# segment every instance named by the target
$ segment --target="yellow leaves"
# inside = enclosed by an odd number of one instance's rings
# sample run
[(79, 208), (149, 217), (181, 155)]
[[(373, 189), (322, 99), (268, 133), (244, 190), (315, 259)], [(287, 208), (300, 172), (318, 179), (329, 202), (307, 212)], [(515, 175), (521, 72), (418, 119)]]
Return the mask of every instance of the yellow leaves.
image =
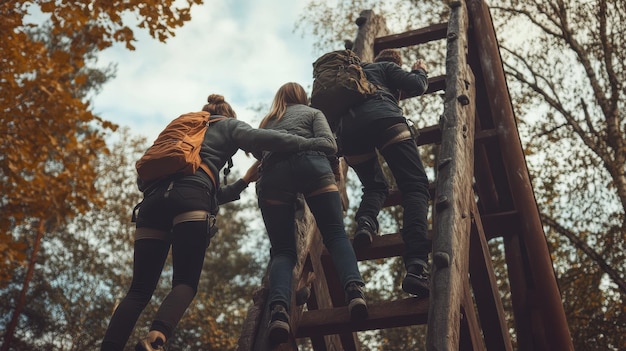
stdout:
[[(124, 2), (102, 1), (85, 2), (78, 1), (35, 0), (16, 2), (0, 1), (0, 11), (3, 17), (0, 23), (0, 110), (0, 131), (3, 135), (0, 147), (0, 172), (3, 176), (0, 186), (0, 193), (3, 197), (3, 211), (0, 220), (0, 282), (11, 273), (11, 259), (20, 260), (19, 244), (8, 234), (31, 218), (50, 219), (62, 222), (102, 202), (102, 196), (95, 191), (96, 174), (93, 163), (100, 154), (109, 153), (104, 140), (106, 130), (116, 130), (117, 126), (94, 116), (84, 98), (92, 87), (89, 76), (85, 74), (86, 59), (116, 42), (124, 43), (132, 51), (135, 38), (133, 30), (122, 22), (128, 13), (139, 14), (139, 22), (155, 37), (162, 42), (173, 35), (173, 30), (191, 18), (188, 13), (192, 3), (180, 10), (174, 8), (174, 0), (158, 1), (129, 0)], [(29, 8), (38, 9), (50, 18), (50, 31), (39, 31), (36, 36), (32, 36), (32, 23), (23, 24)]]
[(41, 11), (45, 13), (49, 13), (54, 12), (55, 8), (56, 8), (55, 3), (55, 1), (42, 1), (40, 5)]

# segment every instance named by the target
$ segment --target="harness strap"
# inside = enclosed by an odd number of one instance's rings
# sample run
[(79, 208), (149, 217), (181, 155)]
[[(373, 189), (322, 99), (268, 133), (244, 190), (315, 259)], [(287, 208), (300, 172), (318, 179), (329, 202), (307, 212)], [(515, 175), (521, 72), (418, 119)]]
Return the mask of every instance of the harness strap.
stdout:
[(405, 140), (412, 139), (412, 134), (407, 124), (396, 124), (383, 131), (378, 148), (379, 150), (383, 150), (386, 147), (392, 144)]
[(173, 224), (174, 226), (178, 224), (183, 222), (196, 221), (208, 221), (210, 227), (215, 221), (215, 217), (208, 212), (203, 210), (193, 210), (195, 211), (190, 211), (182, 213), (178, 215), (173, 218)]
[(155, 229), (153, 228), (141, 227), (136, 229), (135, 234), (135, 240), (146, 239), (151, 239), (166, 240), (168, 233), (168, 232), (161, 230)]

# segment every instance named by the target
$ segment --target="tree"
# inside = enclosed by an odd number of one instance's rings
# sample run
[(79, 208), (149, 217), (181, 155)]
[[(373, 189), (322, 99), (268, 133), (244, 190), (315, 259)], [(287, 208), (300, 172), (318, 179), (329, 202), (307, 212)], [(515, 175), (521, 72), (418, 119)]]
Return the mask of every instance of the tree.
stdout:
[[(493, 8), (494, 18), (528, 27), (531, 34), (528, 38), (513, 37), (503, 30), (501, 45), (506, 71), (512, 83), (514, 105), (523, 124), (522, 130), (526, 134), (528, 161), (536, 191), (542, 195), (537, 198), (543, 223), (548, 230), (572, 335), (577, 349), (619, 349), (625, 346), (626, 316), (622, 308), (626, 294), (626, 272), (624, 268), (626, 231), (626, 120), (624, 112), (626, 97), (624, 82), (626, 78), (624, 44), (626, 4), (619, 1), (596, 0), (582, 3), (575, 1), (506, 1)], [(528, 44), (542, 42), (541, 46)], [(606, 330), (616, 330), (608, 335)]]
[[(122, 128), (115, 143), (109, 146), (111, 152), (100, 156), (95, 166), (96, 172), (100, 175), (95, 185), (104, 200), (102, 206), (91, 206), (87, 212), (78, 215), (67, 225), (47, 234), (42, 246), (27, 296), (28, 303), (23, 310), (11, 348), (21, 350), (53, 349), (70, 351), (99, 348), (112, 312), (127, 291), (132, 278), (134, 224), (130, 221), (132, 208), (141, 200), (141, 193), (137, 190), (134, 163), (147, 147), (145, 138), (131, 135), (127, 128)], [(208, 249), (198, 294), (168, 344), (173, 349), (188, 349), (217, 350), (234, 349), (253, 287), (258, 286), (267, 254), (242, 251), (240, 247), (263, 234), (252, 230), (249, 218), (258, 215), (256, 205), (249, 200), (222, 205), (218, 219), (220, 229)], [(145, 336), (152, 317), (160, 302), (171, 287), (172, 261), (168, 259), (164, 272), (151, 302), (140, 317), (126, 349), (134, 347), (133, 341)], [(17, 269), (7, 287), (0, 291), (0, 315), (8, 317), (14, 307), (13, 297), (20, 291), (25, 270)], [(8, 318), (2, 318), (0, 326), (6, 325)]]
[[(626, 316), (622, 307), (624, 303), (624, 245), (626, 237), (625, 197), (626, 191), (626, 119), (623, 112), (626, 99), (624, 67), (625, 63), (624, 42), (626, 3), (614, 0), (573, 1), (567, 0), (512, 0), (495, 2), (491, 9), (515, 111), (540, 212), (552, 253), (570, 329), (577, 349), (621, 349), (625, 344)], [(325, 51), (337, 48), (343, 39), (353, 38), (355, 31), (354, 21), (361, 10), (370, 9), (384, 17), (393, 34), (446, 21), (446, 11), (439, 2), (406, 1), (389, 1), (384, 4), (371, 1), (352, 1), (331, 5), (318, 1), (310, 1), (300, 29), (304, 31), (311, 23), (312, 34), (320, 38), (318, 49)], [(429, 66), (442, 67), (444, 62), (419, 47), (420, 53), (431, 59)], [(405, 106), (413, 115), (415, 106)]]
[[(95, 116), (91, 111), (87, 95), (100, 85), (107, 75), (93, 75), (100, 70), (89, 68), (95, 61), (95, 54), (117, 42), (123, 43), (131, 50), (134, 39), (133, 31), (122, 20), (124, 13), (135, 13), (139, 21), (139, 27), (148, 30), (153, 37), (163, 41), (174, 34), (173, 30), (190, 19), (190, 7), (202, 1), (196, 0), (187, 2), (188, 7), (176, 8), (173, 1), (129, 1), (122, 4), (107, 2), (86, 3), (81, 1), (61, 2), (42, 0), (1, 1), (0, 12), (4, 14), (0, 26), (2, 61), (0, 72), (0, 131), (3, 137), (0, 147), (0, 209), (4, 215), (0, 219), (0, 284), (6, 284), (18, 265), (28, 265), (21, 292), (4, 336), (3, 351), (9, 347), (15, 326), (24, 304), (29, 282), (33, 275), (39, 249), (44, 235), (64, 226), (76, 214), (83, 213), (93, 204), (99, 204), (102, 200), (94, 186), (96, 175), (93, 164), (99, 155), (108, 151), (103, 138), (116, 126)], [(26, 16), (40, 11), (46, 30), (38, 31), (35, 24), (27, 22)]]

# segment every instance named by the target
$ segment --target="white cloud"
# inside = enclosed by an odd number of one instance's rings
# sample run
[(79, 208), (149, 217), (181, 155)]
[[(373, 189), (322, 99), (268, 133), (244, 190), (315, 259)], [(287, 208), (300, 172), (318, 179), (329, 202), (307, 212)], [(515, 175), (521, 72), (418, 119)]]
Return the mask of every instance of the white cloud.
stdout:
[[(100, 64), (117, 63), (117, 76), (105, 85), (101, 93), (94, 98), (94, 110), (100, 116), (115, 123), (130, 127), (134, 131), (152, 141), (169, 120), (185, 112), (199, 110), (210, 93), (218, 93), (224, 95), (238, 113), (239, 118), (255, 126), (259, 123), (259, 116), (248, 108), (262, 104), (269, 105), (277, 88), (285, 82), (295, 81), (308, 88), (312, 81), (311, 64), (314, 60), (312, 40), (292, 31), (301, 10), (302, 2), (289, 0), (267, 1), (235, 0), (207, 1), (192, 11), (192, 20), (176, 31), (176, 35), (165, 43), (161, 43), (151, 38), (143, 31), (137, 30), (136, 51), (130, 51), (121, 46), (108, 49), (100, 55)], [(237, 168), (247, 167), (252, 160), (238, 157), (244, 164)]]

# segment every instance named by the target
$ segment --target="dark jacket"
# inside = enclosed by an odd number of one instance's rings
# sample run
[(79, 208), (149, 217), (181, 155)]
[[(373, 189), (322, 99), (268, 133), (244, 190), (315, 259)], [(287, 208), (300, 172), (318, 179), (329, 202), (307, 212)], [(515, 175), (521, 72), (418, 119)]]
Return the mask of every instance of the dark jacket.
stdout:
[(423, 94), (426, 90), (428, 86), (428, 80), (426, 72), (420, 69), (409, 72), (404, 70), (396, 64), (391, 62), (379, 62), (375, 63), (366, 63), (361, 66), (369, 81), (379, 87), (377, 93), (367, 99), (361, 104), (352, 108), (352, 114), (342, 117), (342, 128), (350, 127), (356, 124), (361, 125), (383, 118), (396, 117), (402, 117), (403, 113), (398, 104), (400, 91), (415, 96)]

